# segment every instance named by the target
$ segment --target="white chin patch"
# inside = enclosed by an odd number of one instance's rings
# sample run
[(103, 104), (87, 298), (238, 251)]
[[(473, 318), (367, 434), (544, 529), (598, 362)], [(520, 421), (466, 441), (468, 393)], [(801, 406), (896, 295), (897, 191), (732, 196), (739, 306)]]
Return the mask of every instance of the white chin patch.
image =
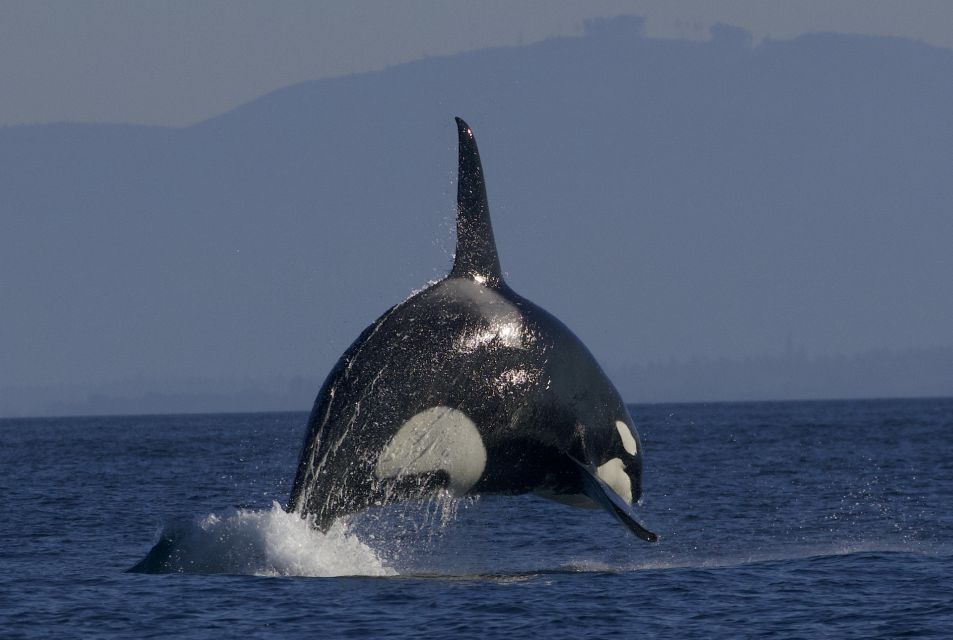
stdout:
[(615, 424), (625, 451), (631, 455), (636, 455), (638, 450), (637, 441), (626, 424), (621, 421), (616, 421)]
[(628, 504), (632, 504), (632, 500), (631, 479), (625, 471), (624, 462), (619, 458), (613, 458), (602, 465), (596, 468), (596, 475)]
[(403, 424), (387, 445), (378, 460), (375, 470), (376, 476), (381, 479), (438, 471), (445, 471), (451, 480), (448, 488), (455, 496), (463, 495), (476, 484), (483, 472), (486, 462), (486, 451), (476, 425), (463, 412), (444, 406), (437, 406), (420, 412)]

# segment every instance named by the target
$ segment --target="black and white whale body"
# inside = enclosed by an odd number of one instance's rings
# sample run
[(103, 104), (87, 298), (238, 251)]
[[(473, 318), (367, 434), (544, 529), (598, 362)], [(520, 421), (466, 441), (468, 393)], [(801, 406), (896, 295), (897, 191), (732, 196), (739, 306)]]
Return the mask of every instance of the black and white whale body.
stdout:
[(618, 393), (584, 345), (557, 318), (509, 289), (503, 278), (491, 226), (481, 163), (472, 130), (458, 118), (459, 146), (457, 249), (450, 275), (390, 309), (364, 331), (339, 360), (316, 397), (288, 508), (326, 530), (336, 518), (371, 506), (427, 496), (443, 489), (455, 495), (536, 493), (577, 506), (603, 506), (643, 540), (656, 541), (656, 536), (637, 522), (630, 506), (641, 497), (642, 448), (631, 418)]

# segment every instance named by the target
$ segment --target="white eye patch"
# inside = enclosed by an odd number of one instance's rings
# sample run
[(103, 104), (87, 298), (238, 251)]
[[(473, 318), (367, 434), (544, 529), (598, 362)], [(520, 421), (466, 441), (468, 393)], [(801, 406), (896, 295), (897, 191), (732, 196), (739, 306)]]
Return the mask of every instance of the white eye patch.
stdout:
[(624, 450), (631, 455), (636, 455), (638, 450), (637, 442), (626, 424), (621, 421), (616, 421), (615, 425), (621, 439)]
[(375, 473), (379, 479), (398, 477), (407, 474), (425, 473), (435, 471), (445, 471), (451, 480), (448, 489), (455, 495), (462, 495), (476, 484), (483, 472), (486, 462), (486, 451), (478, 430), (472, 420), (463, 412), (444, 406), (437, 406), (418, 413), (403, 424), (385, 448), (377, 462)]

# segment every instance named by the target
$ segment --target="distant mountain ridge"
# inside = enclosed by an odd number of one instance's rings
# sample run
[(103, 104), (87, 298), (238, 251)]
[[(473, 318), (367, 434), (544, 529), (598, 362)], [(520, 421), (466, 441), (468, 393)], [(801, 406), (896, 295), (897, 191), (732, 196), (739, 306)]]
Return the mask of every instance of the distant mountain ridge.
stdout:
[(769, 353), (792, 330), (818, 354), (953, 344), (953, 180), (953, 51), (899, 39), (823, 34), (753, 45), (743, 30), (716, 28), (709, 43), (647, 39), (634, 19), (595, 22), (584, 36), (415, 61), (377, 72), (294, 85), (186, 129), (66, 124), (0, 128), (0, 388), (76, 386), (96, 388), (104, 381), (148, 375), (164, 378), (323, 376), (346, 345), (379, 313), (431, 279), (442, 277), (451, 260), (454, 153), (452, 115), (463, 115), (474, 127), (483, 153), (501, 260), (513, 287), (564, 320), (611, 370), (633, 363)]
[(613, 379), (629, 402), (680, 402), (806, 400), (911, 397), (953, 397), (953, 347), (902, 350), (875, 350), (849, 356), (809, 356), (801, 351), (769, 356), (741, 359), (720, 358), (714, 359), (700, 358), (624, 366), (612, 372)]

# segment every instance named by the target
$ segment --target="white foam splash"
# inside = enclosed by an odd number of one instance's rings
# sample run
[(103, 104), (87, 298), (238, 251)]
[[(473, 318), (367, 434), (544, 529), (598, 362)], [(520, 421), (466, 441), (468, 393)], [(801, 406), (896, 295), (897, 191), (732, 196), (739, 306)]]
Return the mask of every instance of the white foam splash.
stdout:
[(133, 570), (146, 572), (219, 573), (267, 576), (305, 576), (322, 577), (355, 575), (368, 576), (396, 575), (396, 571), (385, 565), (376, 552), (350, 533), (341, 521), (336, 521), (326, 534), (319, 531), (298, 515), (288, 513), (275, 501), (270, 510), (232, 509), (166, 525), (155, 548)]

